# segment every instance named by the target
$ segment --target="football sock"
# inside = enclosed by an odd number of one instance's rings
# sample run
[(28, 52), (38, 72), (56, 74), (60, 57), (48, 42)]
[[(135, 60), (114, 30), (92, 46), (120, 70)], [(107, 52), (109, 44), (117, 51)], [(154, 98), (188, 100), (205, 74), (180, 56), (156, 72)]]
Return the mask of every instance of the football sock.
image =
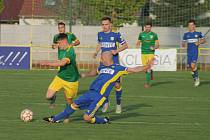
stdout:
[(116, 89), (116, 101), (117, 105), (120, 105), (121, 103), (122, 92), (122, 88), (121, 86), (118, 90), (116, 87), (115, 91)]
[(52, 98), (48, 99), (50, 102), (50, 104), (54, 104), (56, 100), (56, 96), (55, 94)]
[(147, 71), (146, 74), (146, 83), (149, 84), (150, 84), (151, 78), (151, 71)]
[(67, 118), (72, 114), (74, 113), (76, 109), (74, 108), (71, 107), (73, 106), (68, 106), (70, 105), (66, 106), (65, 110), (62, 112), (58, 114), (53, 117), (53, 121), (57, 121), (62, 119)]
[(192, 76), (194, 80), (195, 81), (198, 77), (198, 70), (197, 69), (193, 71), (192, 72)]

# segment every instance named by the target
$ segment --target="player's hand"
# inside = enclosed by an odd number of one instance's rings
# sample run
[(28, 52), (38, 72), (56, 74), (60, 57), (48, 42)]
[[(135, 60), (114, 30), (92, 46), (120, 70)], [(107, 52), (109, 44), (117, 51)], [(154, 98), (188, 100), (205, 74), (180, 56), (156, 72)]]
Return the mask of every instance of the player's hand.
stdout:
[(85, 78), (86, 76), (86, 74), (84, 73), (82, 73), (80, 74), (81, 78)]
[(58, 42), (57, 44), (53, 43), (55, 44), (52, 44), (52, 48), (55, 49), (59, 47), (59, 46)]
[(195, 45), (198, 47), (200, 44), (199, 40), (198, 42), (195, 42)]
[(93, 58), (96, 59), (97, 55), (96, 51), (93, 55)]
[(117, 50), (111, 50), (112, 55), (115, 55), (119, 52)]
[(154, 46), (150, 46), (150, 50), (155, 50), (155, 47)]

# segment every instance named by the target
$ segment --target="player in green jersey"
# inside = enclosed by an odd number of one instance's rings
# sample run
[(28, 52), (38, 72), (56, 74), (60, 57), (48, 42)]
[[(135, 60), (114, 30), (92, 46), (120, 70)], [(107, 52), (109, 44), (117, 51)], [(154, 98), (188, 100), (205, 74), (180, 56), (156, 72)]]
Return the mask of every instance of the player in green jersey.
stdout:
[[(159, 44), (158, 35), (150, 30), (152, 29), (152, 23), (146, 23), (144, 27), (144, 32), (141, 32), (139, 35), (138, 40), (136, 44), (136, 46), (138, 49), (141, 45), (141, 57), (143, 66), (147, 65), (147, 64), (150, 60), (154, 59), (154, 56), (155, 50), (159, 48)], [(149, 88), (151, 85), (151, 80), (153, 80), (153, 71), (152, 69), (148, 69), (146, 73), (146, 82), (144, 86), (145, 88)]]
[(61, 57), (61, 60), (58, 60), (54, 62), (42, 62), (41, 65), (49, 66), (60, 67), (60, 69), (52, 82), (49, 87), (46, 94), (46, 98), (51, 101), (51, 104), (54, 103), (53, 101), (55, 97), (56, 92), (63, 88), (65, 94), (66, 100), (68, 104), (72, 104), (73, 98), (76, 97), (78, 89), (78, 81), (80, 76), (79, 75), (78, 69), (76, 63), (76, 55), (74, 49), (68, 42), (68, 37), (67, 35), (63, 33), (58, 36), (58, 39), (59, 49), (63, 50), (64, 52)]
[(61, 60), (63, 52), (64, 54), (65, 52), (65, 51), (60, 49), (59, 50), (58, 45), (57, 43), (59, 34), (63, 33), (67, 34), (68, 38), (68, 43), (72, 45), (72, 46), (76, 46), (80, 44), (80, 42), (74, 34), (70, 32), (66, 32), (65, 29), (66, 31), (65, 27), (65, 23), (61, 22), (59, 22), (58, 25), (58, 29), (59, 33), (55, 35), (54, 35), (52, 48), (54, 48), (52, 49), (58, 48), (58, 52), (58, 59)]

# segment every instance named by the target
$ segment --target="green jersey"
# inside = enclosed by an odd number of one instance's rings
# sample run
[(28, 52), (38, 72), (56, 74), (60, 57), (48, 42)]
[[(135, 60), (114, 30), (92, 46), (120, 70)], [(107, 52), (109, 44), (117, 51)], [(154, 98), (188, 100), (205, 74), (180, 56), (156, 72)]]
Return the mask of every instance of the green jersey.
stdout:
[[(76, 37), (73, 33), (70, 32), (65, 33), (67, 34), (68, 38), (68, 43), (70, 44), (78, 39)], [(58, 59), (61, 60), (62, 58), (63, 53), (65, 53), (65, 50), (62, 50), (58, 49)], [(53, 39), (53, 43), (55, 43), (59, 40), (58, 39), (59, 34), (56, 34)]]
[(158, 40), (158, 37), (156, 33), (152, 32), (147, 32), (149, 33), (145, 32), (141, 32), (139, 35), (138, 40), (142, 41), (141, 42), (141, 48), (142, 54), (154, 54), (155, 50), (151, 50), (150, 48), (151, 46), (155, 46), (155, 41)]
[(73, 47), (68, 47), (62, 54), (61, 59), (65, 59), (69, 61), (68, 62), (66, 65), (60, 67), (60, 71), (59, 69), (57, 76), (66, 81), (70, 82), (74, 82), (78, 81), (79, 77), (79, 73), (77, 68), (76, 59), (76, 55)]

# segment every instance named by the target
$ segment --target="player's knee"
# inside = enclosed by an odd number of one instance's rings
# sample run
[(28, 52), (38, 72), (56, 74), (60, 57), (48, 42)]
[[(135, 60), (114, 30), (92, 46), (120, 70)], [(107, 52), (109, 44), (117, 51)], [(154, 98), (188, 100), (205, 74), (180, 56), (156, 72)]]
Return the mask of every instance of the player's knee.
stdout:
[(120, 83), (116, 83), (115, 85), (115, 89), (121, 89), (121, 84)]
[(86, 113), (83, 117), (84, 121), (88, 122), (89, 123), (90, 123), (92, 118), (88, 115)]
[(50, 99), (54, 97), (53, 96), (55, 95), (55, 92), (51, 90), (48, 90), (46, 94), (46, 99)]
[(196, 65), (195, 64), (191, 64), (191, 69), (194, 71), (196, 69)]

